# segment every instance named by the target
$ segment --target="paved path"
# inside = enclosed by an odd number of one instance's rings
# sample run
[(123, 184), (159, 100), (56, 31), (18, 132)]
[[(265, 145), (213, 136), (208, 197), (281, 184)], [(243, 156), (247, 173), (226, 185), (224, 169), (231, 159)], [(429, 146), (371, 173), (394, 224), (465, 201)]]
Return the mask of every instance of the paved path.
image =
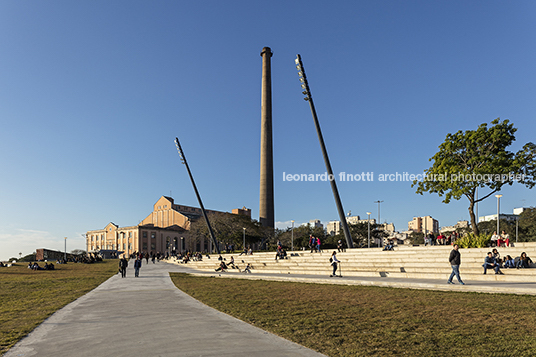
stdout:
[(187, 268), (162, 262), (143, 264), (139, 279), (134, 277), (132, 260), (125, 279), (115, 275), (95, 289), (54, 314), (6, 353), (4, 357), (26, 356), (53, 357), (62, 356), (115, 356), (232, 356), (236, 357), (293, 356), (324, 356), (316, 352), (269, 333), (208, 307), (178, 290), (171, 281), (168, 271), (185, 272)]

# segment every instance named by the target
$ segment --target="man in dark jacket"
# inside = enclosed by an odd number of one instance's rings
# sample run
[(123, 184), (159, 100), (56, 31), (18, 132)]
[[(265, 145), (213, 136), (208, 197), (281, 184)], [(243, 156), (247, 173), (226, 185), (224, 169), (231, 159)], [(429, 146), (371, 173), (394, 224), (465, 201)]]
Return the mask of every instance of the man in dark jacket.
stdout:
[(488, 252), (483, 265), (484, 270), (483, 274), (486, 274), (488, 268), (489, 269), (493, 269), (495, 270), (495, 274), (504, 274), (500, 270), (500, 266), (497, 262), (495, 257), (493, 257), (493, 253), (492, 252)]
[(139, 277), (139, 271), (142, 265), (142, 262), (140, 258), (137, 258), (134, 263), (135, 273), (135, 277)]
[(455, 275), (458, 281), (461, 285), (465, 285), (465, 283), (461, 280), (459, 272), (459, 267), (461, 263), (461, 257), (459, 251), (458, 252), (459, 247), (456, 243), (453, 247), (453, 249), (450, 254), (449, 259), (452, 268), (452, 272), (448, 280), (448, 284), (454, 284), (452, 280)]
[(122, 278), (126, 277), (126, 269), (128, 266), (128, 262), (125, 257), (123, 254), (123, 256), (119, 262), (119, 266)]

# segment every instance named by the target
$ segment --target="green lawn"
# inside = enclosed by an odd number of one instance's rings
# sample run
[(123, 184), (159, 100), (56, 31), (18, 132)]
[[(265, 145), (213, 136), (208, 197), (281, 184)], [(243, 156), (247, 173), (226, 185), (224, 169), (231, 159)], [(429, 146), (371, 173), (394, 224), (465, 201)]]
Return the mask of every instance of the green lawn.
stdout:
[(523, 356), (532, 357), (536, 355), (536, 297), (528, 296), (448, 292), (354, 286), (329, 285), (199, 277), (172, 272), (171, 277), (178, 288), (206, 304), (256, 326), (330, 356), (480, 356)]
[(71, 263), (64, 265), (56, 265), (56, 271), (32, 271), (27, 268), (27, 263), (21, 263), (9, 268), (5, 267), (0, 268), (0, 355), (4, 354), (8, 349), (37, 326), (54, 312), (93, 289), (117, 272), (117, 259), (93, 264), (79, 264)]

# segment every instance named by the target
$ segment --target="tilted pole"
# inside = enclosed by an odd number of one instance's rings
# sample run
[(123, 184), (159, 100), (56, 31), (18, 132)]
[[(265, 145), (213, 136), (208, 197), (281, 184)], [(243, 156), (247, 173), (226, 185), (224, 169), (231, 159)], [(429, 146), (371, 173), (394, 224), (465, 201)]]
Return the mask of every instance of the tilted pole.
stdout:
[(298, 54), (295, 60), (297, 70), (300, 78), (301, 86), (304, 91), (302, 92), (305, 96), (305, 100), (309, 102), (310, 107), (315, 125), (323, 156), (326, 168), (336, 204), (341, 223), (346, 240), (348, 248), (353, 248), (353, 242), (350, 233), (345, 215), (340, 198), (336, 184), (323, 138), (320, 126), (306, 77), (300, 55)]
[(215, 245), (217, 253), (221, 255), (220, 249), (218, 244), (211, 226), (203, 204), (192, 175), (181, 147), (178, 139), (176, 137), (175, 142), (181, 161), (186, 167), (194, 189), (196, 195), (201, 209), (206, 223), (212, 240)]

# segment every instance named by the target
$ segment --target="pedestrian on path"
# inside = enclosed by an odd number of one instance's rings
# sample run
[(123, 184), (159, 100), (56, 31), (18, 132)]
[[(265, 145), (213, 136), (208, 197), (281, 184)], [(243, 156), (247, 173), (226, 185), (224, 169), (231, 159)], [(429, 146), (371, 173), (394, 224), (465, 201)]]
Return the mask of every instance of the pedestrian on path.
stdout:
[(335, 277), (338, 266), (339, 261), (338, 260), (336, 256), (336, 251), (333, 251), (332, 255), (330, 259), (330, 262), (333, 268), (333, 273), (329, 276), (331, 277)]
[(123, 254), (123, 256), (119, 262), (119, 268), (121, 273), (121, 277), (123, 278), (126, 277), (126, 269), (128, 266), (128, 262), (125, 257)]
[(452, 272), (448, 280), (448, 284), (454, 284), (452, 280), (455, 275), (458, 281), (461, 285), (465, 285), (465, 284), (461, 279), (459, 271), (459, 267), (461, 263), (461, 256), (459, 252), (459, 246), (456, 244), (454, 244), (453, 249), (450, 254), (449, 259), (452, 268)]
[(135, 277), (139, 277), (139, 271), (142, 265), (142, 262), (140, 258), (139, 257), (135, 260), (134, 264), (135, 272)]

